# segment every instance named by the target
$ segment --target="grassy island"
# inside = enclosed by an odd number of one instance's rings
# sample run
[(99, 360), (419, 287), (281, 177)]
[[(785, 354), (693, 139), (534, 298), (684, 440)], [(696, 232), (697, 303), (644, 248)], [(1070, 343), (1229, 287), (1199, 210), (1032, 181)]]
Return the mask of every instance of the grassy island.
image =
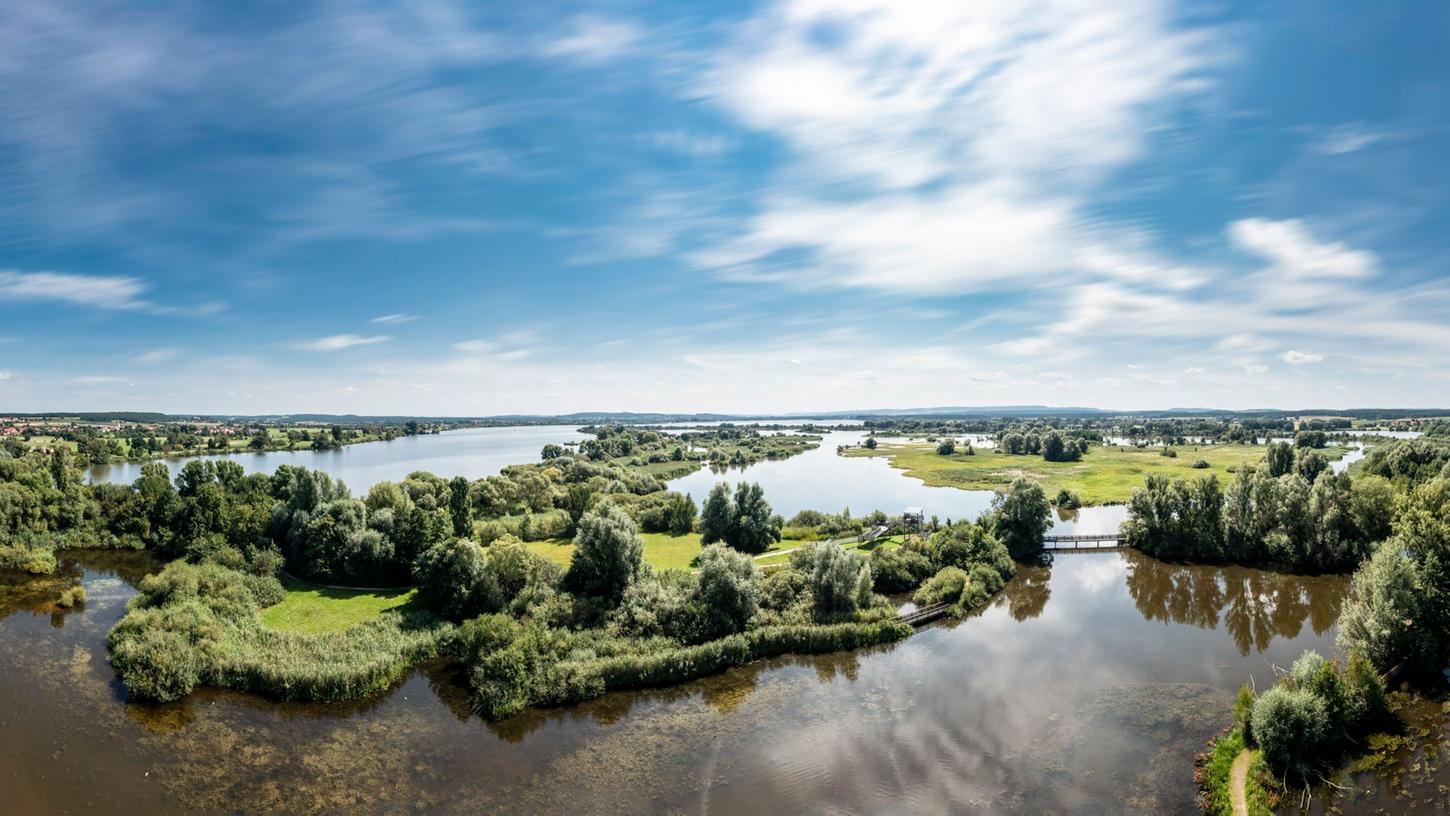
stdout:
[[(892, 466), (929, 485), (978, 490), (1000, 490), (1020, 476), (1038, 482), (1051, 497), (1064, 489), (1079, 495), (1086, 506), (1126, 502), (1148, 474), (1187, 476), (1215, 473), (1222, 478), (1230, 477), (1234, 468), (1254, 467), (1266, 457), (1266, 446), (1246, 444), (1183, 445), (1172, 449), (1176, 456), (1163, 456), (1164, 447), (1094, 446), (1078, 461), (1049, 461), (1037, 455), (1001, 453), (991, 448), (972, 449), (963, 447), (950, 454), (939, 453), (939, 442), (879, 440), (874, 448), (846, 448), (843, 456), (885, 456)], [(1343, 457), (1346, 449), (1326, 447), (1319, 453), (1331, 461)]]

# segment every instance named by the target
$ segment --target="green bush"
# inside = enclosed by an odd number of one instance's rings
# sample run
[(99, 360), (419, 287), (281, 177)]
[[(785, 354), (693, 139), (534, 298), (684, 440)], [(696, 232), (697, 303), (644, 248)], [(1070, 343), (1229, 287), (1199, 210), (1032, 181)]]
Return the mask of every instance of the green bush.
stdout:
[(934, 573), (932, 561), (924, 554), (913, 548), (898, 547), (893, 549), (878, 548), (872, 551), (870, 562), (875, 590), (884, 593), (893, 593), (904, 592), (918, 586)]
[(1252, 719), (1252, 732), (1270, 767), (1290, 770), (1302, 775), (1310, 769), (1312, 759), (1320, 750), (1329, 733), (1330, 724), (1324, 701), (1306, 689), (1291, 689), (1278, 685), (1265, 692), (1255, 704)]
[(913, 602), (920, 606), (929, 606), (941, 603), (956, 603), (961, 597), (968, 579), (967, 572), (957, 567), (945, 567), (939, 571), (919, 588), (913, 596)]
[(608, 639), (589, 634), (552, 631), (536, 624), (479, 623), (490, 636), (472, 658), (469, 675), (476, 709), (487, 719), (501, 719), (529, 705), (562, 705), (598, 696), (609, 690), (648, 687), (684, 682), (757, 659), (792, 653), (807, 654), (851, 649), (899, 639), (910, 634), (911, 627), (891, 620), (834, 624), (765, 627), (691, 646), (682, 646), (663, 639)]
[(52, 574), (58, 566), (52, 548), (43, 546), (7, 545), (0, 547), (0, 571), (8, 570), (25, 572), (33, 575)]

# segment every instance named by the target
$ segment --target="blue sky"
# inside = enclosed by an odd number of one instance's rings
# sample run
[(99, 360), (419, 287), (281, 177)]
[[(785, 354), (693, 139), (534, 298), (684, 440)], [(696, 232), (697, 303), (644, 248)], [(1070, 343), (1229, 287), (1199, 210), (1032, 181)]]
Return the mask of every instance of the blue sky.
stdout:
[(0, 409), (476, 414), (589, 410), (768, 411), (1033, 403), (1114, 408), (1450, 406), (1450, 5), (1415, 2), (1166, 3), (1154, 0), (919, 3), (863, 0), (715, 4), (386, 2), (135, 3), (11, 0), (0, 16)]

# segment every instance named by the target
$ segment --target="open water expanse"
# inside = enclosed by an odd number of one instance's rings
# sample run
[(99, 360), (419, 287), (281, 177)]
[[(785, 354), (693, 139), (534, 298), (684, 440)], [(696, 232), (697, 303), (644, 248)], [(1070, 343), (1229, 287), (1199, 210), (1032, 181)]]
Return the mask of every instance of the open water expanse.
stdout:
[[(105, 639), (141, 574), (156, 566), (145, 554), (70, 554), (57, 577), (10, 579), (0, 585), (0, 777), (7, 812), (375, 812), (907, 812), (1191, 813), (1193, 754), (1228, 720), (1232, 691), (1251, 677), (1264, 687), (1274, 665), (1286, 665), (1305, 648), (1330, 649), (1344, 578), (1289, 576), (1247, 569), (1172, 566), (1131, 552), (1060, 555), (1052, 567), (1024, 569), (991, 607), (957, 624), (928, 629), (899, 644), (860, 652), (760, 662), (680, 687), (637, 693), (614, 693), (574, 708), (532, 711), (493, 725), (470, 715), (464, 688), (445, 668), (415, 671), (397, 686), (365, 701), (333, 705), (277, 704), (255, 696), (203, 690), (182, 703), (158, 707), (129, 704), (106, 660)], [(61, 588), (80, 581), (91, 599), (74, 611), (61, 611), (50, 603)]]

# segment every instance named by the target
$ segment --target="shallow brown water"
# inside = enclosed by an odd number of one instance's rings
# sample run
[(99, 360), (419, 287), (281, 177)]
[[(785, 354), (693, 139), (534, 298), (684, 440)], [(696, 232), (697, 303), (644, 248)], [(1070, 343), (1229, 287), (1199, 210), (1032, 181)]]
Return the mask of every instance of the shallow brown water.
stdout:
[[(6, 812), (296, 812), (773, 812), (1192, 813), (1192, 757), (1227, 720), (1233, 689), (1252, 676), (1261, 687), (1305, 648), (1329, 649), (1344, 579), (1167, 565), (1130, 552), (1062, 555), (1051, 568), (1025, 570), (991, 608), (954, 626), (930, 629), (893, 646), (854, 653), (762, 662), (677, 688), (608, 696), (573, 708), (535, 711), (492, 725), (469, 714), (465, 693), (444, 666), (414, 672), (396, 688), (368, 700), (333, 706), (278, 704), (247, 695), (207, 692), (162, 708), (128, 704), (105, 659), (105, 633), (123, 612), (130, 585), (150, 563), (145, 557), (85, 554), (68, 558), (59, 579), (0, 579), (0, 783)], [(92, 599), (77, 611), (57, 612), (49, 601), (75, 580), (83, 580)]]

